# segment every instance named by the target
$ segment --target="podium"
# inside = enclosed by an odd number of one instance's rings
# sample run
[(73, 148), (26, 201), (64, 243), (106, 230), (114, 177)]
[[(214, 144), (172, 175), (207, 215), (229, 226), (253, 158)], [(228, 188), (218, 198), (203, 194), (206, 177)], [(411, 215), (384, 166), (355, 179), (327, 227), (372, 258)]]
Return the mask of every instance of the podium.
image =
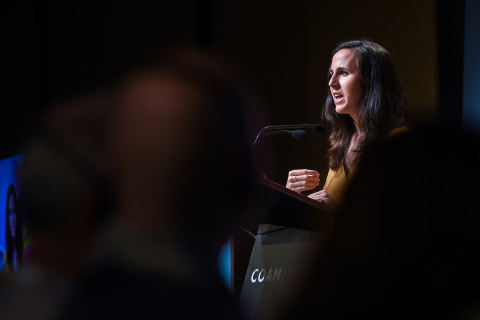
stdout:
[[(234, 277), (240, 277), (244, 275), (239, 298), (239, 303), (251, 319), (276, 319), (291, 299), (295, 298), (299, 288), (306, 279), (302, 277), (309, 273), (309, 260), (313, 255), (318, 253), (333, 224), (333, 214), (323, 210), (318, 202), (267, 179), (257, 179), (255, 210), (259, 210), (259, 217), (257, 230), (248, 261), (234, 261)], [(243, 263), (244, 269), (240, 268), (239, 263)], [(236, 249), (234, 241), (234, 254)]]

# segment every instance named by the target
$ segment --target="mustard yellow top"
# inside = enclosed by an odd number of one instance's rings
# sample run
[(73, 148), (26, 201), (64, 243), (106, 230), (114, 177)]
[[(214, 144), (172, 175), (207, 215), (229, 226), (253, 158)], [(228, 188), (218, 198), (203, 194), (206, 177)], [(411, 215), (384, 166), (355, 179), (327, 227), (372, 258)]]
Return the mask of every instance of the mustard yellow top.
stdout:
[[(356, 171), (356, 166), (352, 166), (347, 177), (343, 165), (338, 170), (334, 170), (330, 169), (327, 176), (323, 189), (327, 191), (332, 198), (334, 200), (339, 203), (342, 202), (343, 198), (344, 192), (355, 171)], [(408, 132), (408, 128), (404, 126), (392, 130), (388, 137), (390, 138), (399, 134), (403, 133)]]

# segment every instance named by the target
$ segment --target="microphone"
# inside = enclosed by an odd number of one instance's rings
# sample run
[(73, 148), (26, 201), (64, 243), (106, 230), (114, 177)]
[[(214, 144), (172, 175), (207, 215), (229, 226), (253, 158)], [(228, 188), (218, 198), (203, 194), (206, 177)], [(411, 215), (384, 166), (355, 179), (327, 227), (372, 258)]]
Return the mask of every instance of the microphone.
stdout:
[(305, 140), (307, 136), (307, 132), (304, 130), (294, 130), (292, 133), (293, 138), (294, 138), (301, 141)]
[(319, 124), (297, 124), (295, 125), (283, 125), (267, 126), (261, 129), (257, 137), (263, 133), (265, 132), (279, 130), (287, 130), (306, 129), (313, 129), (317, 132), (324, 132), (325, 130), (324, 126), (323, 126)]
[(264, 133), (263, 135), (270, 135), (284, 133), (292, 135), (296, 140), (300, 140), (301, 141), (305, 140), (307, 136), (307, 132), (304, 130), (292, 130), (294, 131), (286, 130), (276, 130), (274, 131), (269, 131)]
[(278, 134), (283, 133), (287, 133), (291, 135), (298, 140), (306, 140), (307, 133), (304, 129), (309, 129), (313, 130), (317, 132), (324, 132), (325, 130), (324, 126), (317, 124), (297, 124), (295, 125), (283, 125), (267, 126), (261, 129), (257, 135), (255, 140), (253, 144), (253, 154), (256, 154), (257, 147), (257, 143), (260, 137), (266, 135)]

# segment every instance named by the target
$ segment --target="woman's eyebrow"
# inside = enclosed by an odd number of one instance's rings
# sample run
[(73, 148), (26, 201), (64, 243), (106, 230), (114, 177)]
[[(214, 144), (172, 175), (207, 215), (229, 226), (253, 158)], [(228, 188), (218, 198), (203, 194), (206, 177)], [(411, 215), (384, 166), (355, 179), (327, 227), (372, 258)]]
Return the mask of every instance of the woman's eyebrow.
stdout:
[[(343, 70), (350, 71), (350, 69), (344, 66), (339, 66), (341, 67), (337, 67), (336, 70), (337, 71)], [(330, 69), (330, 73), (333, 73), (333, 69)]]

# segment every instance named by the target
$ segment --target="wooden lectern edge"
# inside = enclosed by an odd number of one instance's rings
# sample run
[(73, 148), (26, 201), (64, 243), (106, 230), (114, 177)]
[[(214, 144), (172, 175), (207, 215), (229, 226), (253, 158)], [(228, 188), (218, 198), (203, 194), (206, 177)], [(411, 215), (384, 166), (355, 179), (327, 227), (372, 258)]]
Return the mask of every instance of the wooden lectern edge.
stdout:
[(299, 193), (287, 188), (284, 186), (277, 183), (266, 178), (260, 177), (259, 177), (255, 179), (257, 180), (257, 181), (275, 189), (279, 191), (295, 198), (301, 201), (313, 206), (326, 213), (330, 212), (326, 211), (318, 201), (314, 200), (303, 194)]

